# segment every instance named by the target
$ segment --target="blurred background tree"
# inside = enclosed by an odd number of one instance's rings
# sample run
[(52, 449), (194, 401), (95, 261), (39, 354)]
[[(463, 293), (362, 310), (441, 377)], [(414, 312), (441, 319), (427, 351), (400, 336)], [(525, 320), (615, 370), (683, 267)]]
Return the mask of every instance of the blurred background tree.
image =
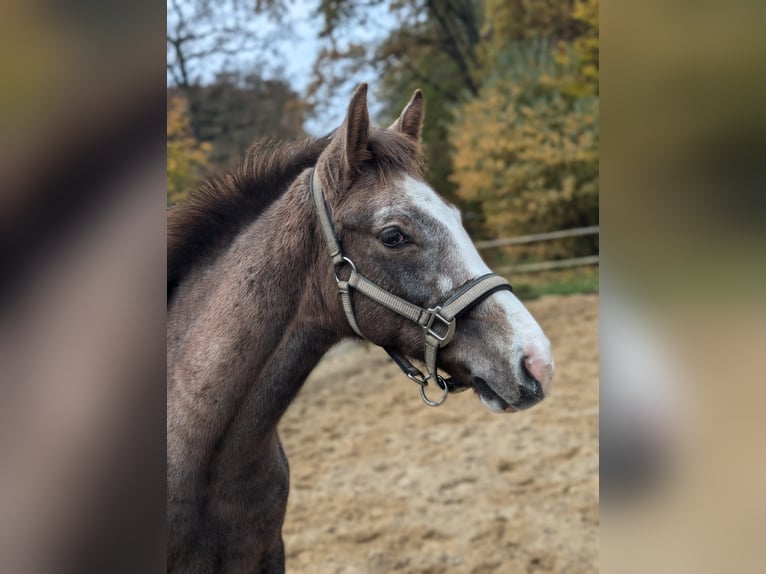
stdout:
[(208, 156), (211, 144), (198, 141), (193, 135), (188, 112), (188, 102), (180, 95), (169, 96), (168, 102), (167, 121), (167, 201), (169, 205), (184, 198), (187, 192), (201, 181), (205, 176), (209, 167), (209, 161)]
[[(304, 135), (304, 116), (307, 109), (305, 102), (287, 80), (279, 76), (279, 65), (266, 66), (264, 61), (274, 54), (275, 36), (282, 21), (286, 2), (262, 0), (168, 0), (167, 58), (168, 100), (185, 102), (184, 123), (189, 132), (183, 136), (190, 154), (195, 155), (198, 149), (204, 149), (206, 154), (205, 168), (192, 170), (184, 182), (194, 188), (207, 176), (230, 167), (256, 138), (263, 136), (288, 139)], [(243, 54), (250, 55), (253, 59), (243, 61), (237, 57)], [(198, 143), (197, 149), (189, 144), (188, 137)], [(254, 69), (265, 70), (273, 77), (268, 77)], [(173, 198), (181, 197), (180, 192), (174, 192)]]
[(306, 108), (305, 103), (285, 80), (266, 80), (253, 73), (247, 74), (237, 71), (217, 73), (210, 83), (191, 85), (186, 91), (171, 85), (168, 92), (169, 97), (183, 97), (190, 102), (195, 102), (194, 138), (210, 145), (209, 160), (212, 169), (219, 170), (227, 168), (237, 161), (247, 147), (259, 136), (269, 136), (281, 139), (292, 139), (304, 135), (303, 125)]
[[(496, 56), (495, 72), (483, 84), (478, 96), (455, 108), (454, 121), (450, 129), (450, 141), (455, 148), (452, 178), (459, 196), (481, 206), (486, 234), (494, 238), (598, 224), (598, 99), (592, 94), (575, 95), (581, 83), (576, 56), (571, 56), (561, 65), (554, 60), (554, 48), (550, 41), (534, 39), (510, 45)], [(528, 254), (552, 258), (593, 254), (598, 247), (593, 235), (563, 242), (543, 243), (526, 250)]]
[[(257, 136), (288, 138), (305, 134), (320, 135), (342, 119), (349, 93), (359, 81), (369, 81), (374, 92), (372, 113), (382, 126), (395, 118), (415, 88), (423, 89), (428, 110), (423, 135), (430, 185), (463, 208), (465, 222), (474, 239), (491, 238), (594, 224), (598, 222), (598, 0), (220, 0), (170, 0), (168, 27), (169, 95), (186, 97), (192, 137), (207, 145), (208, 171), (229, 166)], [(597, 251), (597, 238), (590, 237), (543, 244), (520, 252), (525, 257), (563, 258)], [(244, 52), (252, 55), (245, 65), (236, 56)]]

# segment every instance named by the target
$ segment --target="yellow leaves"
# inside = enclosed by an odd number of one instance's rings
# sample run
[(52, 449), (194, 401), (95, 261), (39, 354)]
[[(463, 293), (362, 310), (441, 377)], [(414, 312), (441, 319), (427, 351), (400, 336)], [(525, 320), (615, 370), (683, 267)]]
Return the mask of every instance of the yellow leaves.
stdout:
[(573, 14), (574, 18), (586, 26), (585, 32), (574, 40), (573, 48), (578, 57), (579, 63), (579, 73), (585, 80), (584, 85), (590, 85), (595, 86), (595, 93), (598, 92), (599, 43), (599, 0), (578, 0), (575, 6)]
[(562, 89), (569, 77), (546, 72), (523, 83), (507, 78), (485, 86), (476, 98), (467, 102), (457, 110), (450, 134), (450, 142), (455, 150), (451, 180), (457, 186), (456, 194), (467, 201), (480, 201), (487, 231), (494, 235), (509, 235), (579, 226), (584, 221), (597, 221), (598, 160), (598, 101), (593, 95), (573, 99)]
[(576, 191), (576, 179), (572, 174), (567, 174), (562, 178), (561, 185), (561, 194), (563, 199), (570, 201), (574, 198)]
[[(548, 0), (525, 0), (521, 3), (504, 0), (484, 0), (484, 24), (478, 51), (485, 81), (478, 95), (457, 107), (449, 133), (449, 142), (453, 149), (453, 171), (449, 179), (455, 186), (457, 196), (482, 209), (486, 236), (502, 236), (579, 226), (598, 222), (598, 12), (599, 0), (575, 0), (564, 3), (552, 3)], [(562, 245), (546, 244), (527, 251), (539, 255), (548, 250), (560, 256)], [(577, 31), (574, 40), (557, 42), (551, 38), (571, 37), (571, 31)]]
[(588, 24), (592, 27), (598, 29), (599, 5), (599, 0), (577, 0), (573, 13), (574, 18)]
[(183, 98), (176, 96), (170, 99), (167, 117), (167, 198), (169, 205), (182, 199), (190, 189), (202, 182), (208, 168), (208, 157), (211, 147), (209, 143), (197, 141), (193, 136), (186, 103)]

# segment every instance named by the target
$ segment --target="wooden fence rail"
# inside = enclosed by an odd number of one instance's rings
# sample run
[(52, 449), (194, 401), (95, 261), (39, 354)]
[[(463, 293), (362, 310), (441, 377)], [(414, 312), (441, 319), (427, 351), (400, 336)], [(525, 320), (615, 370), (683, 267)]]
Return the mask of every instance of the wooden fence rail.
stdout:
[(511, 245), (515, 245), (532, 243), (577, 236), (594, 235), (599, 233), (599, 226), (585, 227), (542, 233), (499, 239), (475, 242), (476, 249), (485, 249)]
[[(584, 227), (508, 238), (475, 242), (477, 249), (487, 249), (513, 245), (519, 245), (572, 237), (599, 234), (599, 226)], [(589, 256), (558, 260), (521, 264), (499, 268), (494, 271), (501, 274), (516, 273), (528, 273), (574, 267), (599, 264), (599, 255)]]

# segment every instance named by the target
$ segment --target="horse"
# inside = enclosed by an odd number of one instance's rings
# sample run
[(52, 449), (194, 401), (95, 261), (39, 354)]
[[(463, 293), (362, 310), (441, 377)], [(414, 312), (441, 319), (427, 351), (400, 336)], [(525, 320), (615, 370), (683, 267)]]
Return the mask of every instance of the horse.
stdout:
[[(282, 533), (289, 488), (289, 465), (277, 433), (278, 422), (321, 357), (340, 340), (357, 337), (383, 347), (417, 385), (426, 404), (439, 406), (450, 393), (472, 388), (486, 407), (495, 412), (515, 412), (535, 405), (550, 392), (554, 365), (549, 340), (503, 278), (490, 273), (462, 225), (459, 209), (442, 199), (423, 179), (421, 141), (424, 106), (423, 94), (417, 89), (395, 122), (386, 129), (370, 127), (366, 83), (355, 89), (342, 125), (324, 138), (289, 143), (273, 142), (254, 144), (234, 171), (210, 182), (168, 213), (167, 396), (167, 567), (170, 572), (284, 573), (285, 555)], [(409, 360), (423, 361), (426, 375)]]

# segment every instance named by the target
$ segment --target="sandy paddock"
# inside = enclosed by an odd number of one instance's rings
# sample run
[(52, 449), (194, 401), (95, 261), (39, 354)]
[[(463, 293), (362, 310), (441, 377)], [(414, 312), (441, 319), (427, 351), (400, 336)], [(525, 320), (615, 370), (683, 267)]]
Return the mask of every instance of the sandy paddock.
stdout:
[(352, 343), (334, 349), (318, 366), (280, 424), (280, 433), (291, 464), (291, 489), (284, 532), (288, 573), (466, 573), (597, 572), (598, 552), (598, 297), (592, 294), (564, 297), (544, 297), (527, 305), (552, 341), (556, 365), (554, 395), (532, 410), (511, 415), (495, 415), (484, 408), (472, 391), (450, 397), (444, 406), (430, 409), (419, 400), (416, 385), (408, 381), (382, 350)]

